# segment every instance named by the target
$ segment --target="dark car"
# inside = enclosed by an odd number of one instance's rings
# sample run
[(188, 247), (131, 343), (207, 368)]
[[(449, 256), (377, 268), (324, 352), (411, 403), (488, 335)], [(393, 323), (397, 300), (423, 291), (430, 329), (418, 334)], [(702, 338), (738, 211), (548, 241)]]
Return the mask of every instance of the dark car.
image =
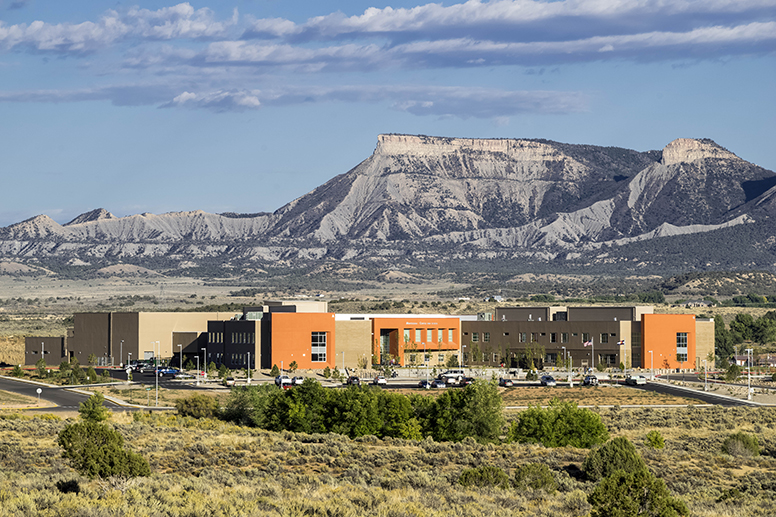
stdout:
[(541, 377), (540, 382), (542, 386), (550, 386), (548, 387), (556, 386), (556, 381), (552, 376), (548, 375), (545, 375)]
[(422, 380), (418, 383), (418, 387), (421, 388), (425, 389), (429, 389), (432, 387), (430, 382), (427, 380)]
[(444, 380), (440, 379), (436, 379), (431, 382), (431, 387), (436, 388), (446, 388), (447, 386), (446, 382)]
[(587, 375), (584, 379), (583, 381), (583, 385), (588, 386), (598, 386), (599, 382), (597, 377), (593, 375)]
[(361, 382), (359, 378), (356, 376), (350, 376), (346, 381), (346, 385), (351, 385), (360, 386)]
[(511, 379), (501, 378), (499, 380), (499, 386), (506, 387), (513, 387), (514, 383)]

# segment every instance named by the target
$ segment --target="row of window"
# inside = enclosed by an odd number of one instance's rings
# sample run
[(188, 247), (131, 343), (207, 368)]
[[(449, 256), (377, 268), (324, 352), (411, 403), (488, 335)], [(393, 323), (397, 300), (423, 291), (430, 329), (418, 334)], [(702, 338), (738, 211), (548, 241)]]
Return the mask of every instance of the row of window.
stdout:
[(326, 332), (311, 332), (311, 362), (326, 362), (327, 334)]
[[(447, 342), (454, 343), (454, 333), (455, 329), (447, 329), (442, 328), (438, 329), (404, 329), (403, 335), (404, 343), (407, 344), (414, 342), (415, 344), (432, 343), (434, 342), (433, 335), (434, 330), (436, 330), (438, 343), (442, 343), (444, 339), (445, 334), (447, 334)], [(414, 330), (414, 341), (412, 338)]]
[[(549, 343), (569, 343), (569, 333), (554, 333), (549, 333)], [(616, 334), (612, 333), (600, 333), (598, 344), (609, 344), (609, 337), (616, 338)], [(529, 333), (525, 332), (517, 332), (518, 342), (523, 343), (529, 342)], [(530, 335), (530, 342), (538, 342), (540, 338), (546, 336), (546, 333), (531, 332)], [(480, 332), (472, 332), (471, 337), (471, 342), (475, 343), (480, 341)], [(581, 333), (581, 342), (584, 343), (590, 341), (591, 333)], [(491, 337), (489, 332), (482, 332), (482, 342), (490, 342)], [(580, 333), (571, 333), (571, 337), (578, 337)], [(509, 336), (509, 332), (504, 332), (502, 336)]]
[[(255, 344), (255, 334), (246, 332), (235, 332), (230, 335), (231, 344)], [(208, 332), (208, 343), (224, 343), (224, 333), (220, 332)]]
[[(424, 356), (424, 362), (427, 363), (431, 361), (432, 354), (428, 353), (426, 354), (409, 354), (409, 364), (413, 364), (417, 362), (419, 356)], [(438, 354), (437, 361), (440, 364), (444, 364), (446, 360), (445, 354)]]

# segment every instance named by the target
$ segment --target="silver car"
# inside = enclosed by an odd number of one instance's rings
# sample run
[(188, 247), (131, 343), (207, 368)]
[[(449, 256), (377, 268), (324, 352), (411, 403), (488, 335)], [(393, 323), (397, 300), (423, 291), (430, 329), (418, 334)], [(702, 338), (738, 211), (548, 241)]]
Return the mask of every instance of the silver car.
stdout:
[(556, 380), (550, 375), (545, 375), (541, 377), (540, 382), (542, 386), (545, 386), (552, 387), (556, 386)]

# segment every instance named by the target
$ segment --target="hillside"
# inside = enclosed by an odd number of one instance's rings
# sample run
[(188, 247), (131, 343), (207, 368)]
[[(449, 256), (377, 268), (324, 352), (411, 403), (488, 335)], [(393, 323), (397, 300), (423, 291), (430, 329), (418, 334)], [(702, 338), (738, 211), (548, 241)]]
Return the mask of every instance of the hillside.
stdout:
[(0, 259), (22, 263), (37, 262), (66, 274), (80, 275), (119, 263), (134, 264), (162, 274), (214, 276), (213, 268), (263, 269), (280, 266), (294, 269), (332, 259), (362, 265), (389, 264), (410, 267), (469, 267), (489, 260), (528, 273), (533, 267), (551, 272), (589, 268), (617, 275), (624, 274), (748, 268), (771, 269), (776, 261), (771, 214), (776, 212), (776, 174), (744, 160), (710, 140), (678, 138), (659, 151), (640, 152), (626, 149), (523, 139), (472, 139), (380, 134), (374, 153), (360, 164), (270, 214), (214, 214), (198, 211), (116, 217), (105, 209), (91, 210), (62, 226), (44, 214), (0, 229)]

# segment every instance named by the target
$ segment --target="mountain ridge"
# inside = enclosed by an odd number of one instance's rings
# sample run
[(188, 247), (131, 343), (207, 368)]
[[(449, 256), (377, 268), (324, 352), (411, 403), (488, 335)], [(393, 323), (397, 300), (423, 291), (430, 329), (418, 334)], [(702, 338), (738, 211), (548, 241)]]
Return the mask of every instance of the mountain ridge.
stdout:
[(676, 138), (661, 150), (641, 152), (622, 148), (563, 143), (537, 139), (485, 139), (379, 134), (374, 152), (361, 163), (270, 213), (242, 214), (212, 214), (199, 210), (118, 217), (101, 208), (89, 211), (62, 225), (43, 214), (0, 229), (0, 258), (96, 262), (103, 266), (118, 260), (160, 260), (164, 267), (174, 268), (176, 263), (219, 260), (240, 265), (284, 260), (291, 264), (319, 260), (381, 261), (398, 254), (410, 262), (442, 264), (457, 257), (476, 255), (540, 261), (595, 259), (596, 250), (671, 236), (711, 233), (742, 224), (771, 225), (771, 215), (776, 214), (776, 174), (748, 162), (709, 139)]

